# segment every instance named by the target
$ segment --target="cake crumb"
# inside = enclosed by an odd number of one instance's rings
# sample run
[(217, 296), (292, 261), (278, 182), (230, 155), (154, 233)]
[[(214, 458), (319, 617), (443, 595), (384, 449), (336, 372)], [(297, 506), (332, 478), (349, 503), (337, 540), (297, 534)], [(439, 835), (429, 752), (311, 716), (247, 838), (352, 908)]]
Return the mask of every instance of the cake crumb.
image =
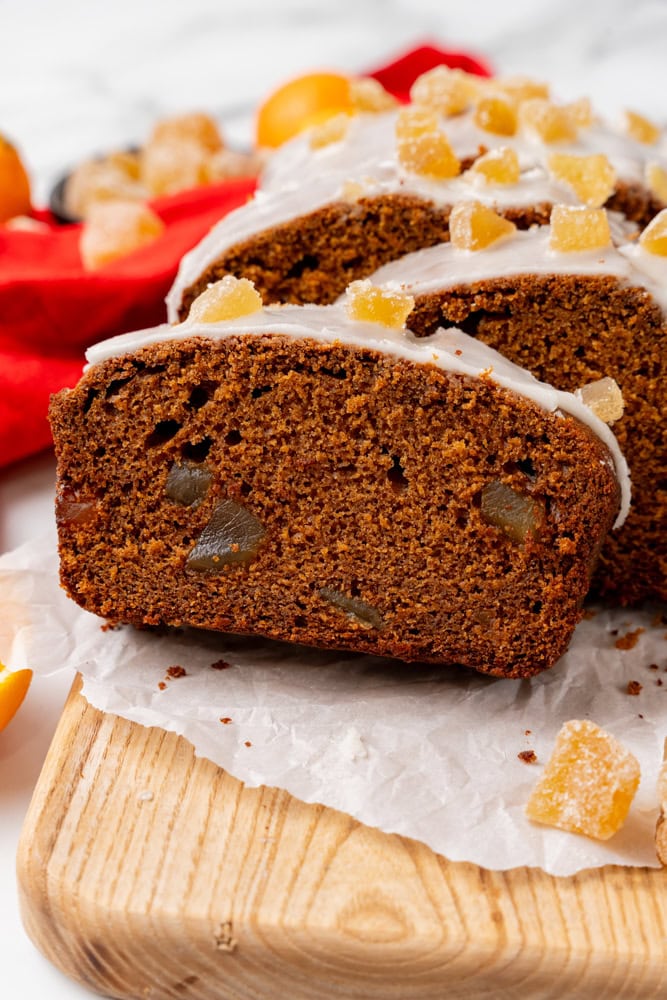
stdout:
[(638, 627), (615, 640), (615, 647), (620, 650), (629, 650), (634, 648), (639, 640), (639, 636), (644, 632), (644, 628)]
[(591, 620), (595, 618), (597, 613), (595, 610), (596, 609), (588, 608), (584, 610), (583, 615), (584, 620)]
[(648, 669), (650, 670), (657, 671), (659, 668), (658, 664), (652, 663), (653, 664), (649, 664)]
[(642, 690), (642, 684), (635, 680), (630, 680), (627, 685), (626, 691), (628, 695), (635, 696), (639, 695)]
[(525, 736), (528, 736), (532, 734), (532, 730), (528, 729), (526, 729), (524, 733)]
[(158, 688), (162, 691), (166, 689), (167, 685), (164, 681), (160, 681), (158, 684)]
[(181, 678), (180, 677), (186, 676), (186, 670), (182, 666), (178, 665), (174, 665), (167, 668), (166, 674), (169, 679)]
[(219, 721), (223, 724), (226, 725), (230, 724), (233, 721), (231, 717), (221, 717)]
[(210, 665), (210, 668), (214, 670), (222, 670), (227, 669), (231, 667), (230, 663), (223, 659), (219, 659)]
[(252, 743), (250, 740), (246, 740), (245, 742), (244, 740), (244, 745), (247, 747), (252, 747)]
[(517, 756), (521, 761), (528, 764), (532, 764), (537, 762), (537, 756), (534, 750), (526, 750), (518, 753)]

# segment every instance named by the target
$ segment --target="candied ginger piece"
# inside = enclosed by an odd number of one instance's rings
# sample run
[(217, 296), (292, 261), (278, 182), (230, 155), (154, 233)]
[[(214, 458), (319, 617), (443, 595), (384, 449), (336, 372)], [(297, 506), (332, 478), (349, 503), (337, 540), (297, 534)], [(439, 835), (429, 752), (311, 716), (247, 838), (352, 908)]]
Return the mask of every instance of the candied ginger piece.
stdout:
[(158, 144), (170, 144), (184, 142), (197, 144), (210, 152), (215, 152), (223, 147), (223, 141), (217, 124), (211, 116), (200, 112), (192, 112), (162, 120), (156, 124), (148, 141), (147, 145)]
[(211, 323), (234, 319), (257, 312), (262, 309), (263, 303), (260, 295), (251, 281), (244, 278), (239, 279), (229, 274), (212, 284), (193, 301), (188, 316), (188, 321)]
[(481, 494), (481, 516), (486, 523), (498, 528), (512, 540), (523, 545), (528, 536), (534, 536), (538, 534), (544, 519), (542, 509), (537, 501), (531, 497), (500, 481), (493, 481), (484, 487)]
[(592, 126), (594, 120), (594, 116), (590, 99), (586, 97), (582, 97), (577, 100), (566, 105), (566, 110), (568, 110), (578, 128), (588, 128)]
[(435, 180), (443, 180), (455, 177), (460, 173), (461, 165), (444, 132), (437, 129), (407, 136), (397, 135), (397, 154), (399, 162), (407, 171)]
[(136, 156), (133, 161), (117, 158), (118, 153), (104, 159), (85, 161), (74, 169), (67, 179), (64, 191), (64, 201), (67, 212), (74, 218), (85, 219), (94, 202), (110, 200), (145, 200), (148, 195), (147, 189), (138, 179), (138, 165)]
[(527, 803), (526, 814), (533, 821), (601, 840), (607, 840), (619, 830), (627, 816), (640, 779), (640, 767), (638, 761), (619, 741), (589, 720), (572, 720), (565, 723), (558, 734), (553, 752)]
[(92, 203), (82, 230), (80, 241), (80, 250), (84, 267), (89, 270), (97, 269), (118, 258), (126, 255), (152, 242), (160, 236), (164, 230), (164, 223), (148, 206), (141, 202), (122, 200), (112, 200)]
[(514, 101), (500, 94), (492, 94), (483, 97), (479, 100), (474, 111), (473, 120), (476, 125), (483, 130), (496, 134), (508, 136), (514, 135), (517, 130), (517, 113)]
[(652, 122), (638, 113), (627, 109), (624, 113), (624, 123), (627, 134), (634, 140), (643, 144), (652, 145), (656, 144), (660, 137), (660, 129)]
[(662, 166), (655, 162), (650, 162), (646, 164), (645, 173), (646, 182), (653, 194), (662, 202), (667, 204), (667, 170)]
[(328, 118), (311, 129), (309, 135), (309, 142), (311, 149), (318, 149), (342, 140), (345, 136), (349, 128), (350, 120), (349, 116), (344, 112)]
[(664, 209), (658, 213), (644, 230), (639, 239), (639, 243), (646, 251), (659, 256), (667, 256), (667, 209)]
[(349, 318), (357, 321), (378, 323), (394, 329), (402, 329), (414, 304), (414, 298), (408, 294), (372, 284), (369, 279), (351, 282), (346, 291), (346, 310)]
[(505, 184), (514, 184), (520, 181), (520, 166), (517, 154), (514, 150), (508, 147), (498, 147), (478, 157), (470, 168), (471, 173), (479, 175), (488, 183)]
[(624, 403), (622, 392), (616, 381), (609, 376), (604, 378), (588, 383), (575, 391), (575, 395), (600, 419), (606, 423), (610, 424), (620, 419), (623, 415)]
[(516, 228), (515, 224), (499, 215), (492, 209), (477, 201), (458, 202), (452, 209), (449, 221), (450, 240), (453, 246), (458, 249), (473, 251), (479, 251), (502, 239), (508, 238), (515, 232)]
[(459, 69), (452, 69), (445, 66), (438, 66), (418, 77), (410, 91), (410, 98), (414, 104), (426, 106), (445, 116), (456, 115), (466, 110), (473, 100), (478, 88), (470, 74), (465, 73)]
[(548, 165), (550, 172), (554, 178), (567, 184), (582, 202), (591, 207), (601, 207), (615, 190), (616, 174), (607, 157), (603, 154), (584, 156), (570, 155), (562, 153), (554, 153), (549, 156)]
[(380, 113), (395, 108), (398, 103), (397, 99), (385, 89), (379, 81), (371, 77), (361, 77), (350, 80), (350, 100), (354, 109), (360, 112), (373, 113)]
[(535, 98), (520, 103), (518, 115), (521, 129), (547, 144), (559, 142), (574, 142), (577, 137), (577, 124), (575, 117), (570, 108), (556, 105), (547, 100)]
[(556, 204), (552, 209), (550, 221), (550, 249), (565, 253), (577, 251), (591, 250), (603, 248), (611, 244), (611, 235), (606, 211), (602, 208), (572, 207)]
[(161, 196), (196, 187), (210, 183), (210, 166), (211, 152), (197, 142), (185, 139), (165, 139), (158, 142), (151, 142), (144, 147), (141, 159), (141, 179), (153, 196)]
[(396, 135), (398, 141), (419, 137), (426, 134), (430, 134), (438, 131), (439, 125), (438, 115), (432, 109), (412, 106), (399, 109), (395, 127)]
[(494, 82), (498, 87), (515, 101), (519, 102), (534, 98), (549, 99), (550, 95), (550, 89), (548, 84), (542, 81), (535, 80), (529, 77), (521, 75), (515, 75), (510, 77), (501, 78)]

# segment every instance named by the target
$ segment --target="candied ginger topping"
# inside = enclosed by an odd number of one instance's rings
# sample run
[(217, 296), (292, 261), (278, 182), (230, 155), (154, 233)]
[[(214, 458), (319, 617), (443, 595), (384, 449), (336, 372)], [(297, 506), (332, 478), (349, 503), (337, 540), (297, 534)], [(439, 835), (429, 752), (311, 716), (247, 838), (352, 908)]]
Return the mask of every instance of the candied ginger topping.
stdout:
[(311, 149), (316, 149), (321, 148), (344, 139), (349, 128), (350, 118), (346, 113), (343, 112), (326, 119), (322, 122), (311, 129), (309, 135), (309, 141)]
[(244, 278), (238, 279), (232, 275), (225, 275), (222, 279), (212, 284), (193, 301), (188, 316), (188, 321), (211, 323), (234, 319), (260, 311), (263, 306), (261, 296), (251, 281)]
[(408, 171), (435, 180), (442, 180), (456, 177), (460, 172), (460, 163), (445, 134), (438, 126), (438, 117), (435, 112), (417, 107), (406, 107), (399, 112), (396, 125), (397, 153), (400, 164)]
[(410, 91), (410, 98), (414, 104), (428, 107), (445, 116), (455, 115), (467, 110), (479, 88), (475, 78), (459, 69), (452, 69), (445, 66), (437, 66), (417, 78)]
[(583, 97), (565, 106), (575, 123), (580, 128), (588, 128), (592, 126), (594, 121), (594, 116), (590, 98)]
[(470, 172), (483, 178), (487, 183), (504, 184), (514, 184), (520, 181), (520, 165), (516, 151), (508, 147), (498, 147), (478, 157), (470, 168)]
[(555, 205), (552, 210), (550, 220), (551, 229), (549, 245), (552, 250), (566, 253), (578, 251), (599, 249), (611, 245), (611, 235), (606, 211), (602, 208), (572, 207), (561, 205)]
[(406, 320), (414, 305), (414, 298), (402, 292), (374, 285), (368, 279), (351, 282), (346, 291), (346, 311), (349, 318), (356, 321), (378, 323), (393, 329), (401, 329), (405, 327)]
[(653, 145), (657, 143), (660, 137), (660, 129), (652, 122), (643, 116), (632, 110), (625, 110), (624, 117), (625, 130), (630, 137), (638, 142), (648, 145)]
[(371, 77), (361, 77), (350, 80), (349, 94), (351, 103), (355, 111), (367, 113), (379, 113), (394, 109), (398, 104), (397, 99), (385, 89), (379, 81)]
[(80, 238), (80, 251), (84, 267), (89, 270), (99, 268), (152, 242), (164, 232), (164, 223), (145, 203), (131, 200), (110, 200), (97, 202), (91, 205)]
[(213, 118), (207, 114), (200, 112), (192, 112), (159, 121), (155, 126), (147, 144), (193, 142), (211, 152), (215, 152), (223, 147), (223, 141), (217, 124)]
[(498, 135), (513, 136), (517, 130), (517, 114), (514, 101), (500, 94), (492, 94), (482, 97), (477, 103), (473, 117), (474, 123), (481, 129)]
[(624, 399), (620, 388), (615, 380), (609, 376), (604, 378), (588, 383), (575, 391), (575, 395), (598, 417), (606, 423), (610, 425), (622, 417), (624, 408)]
[(577, 123), (571, 108), (556, 105), (545, 99), (535, 98), (520, 103), (518, 115), (520, 127), (523, 131), (547, 144), (562, 142), (574, 142), (577, 138)]
[(554, 153), (549, 156), (548, 164), (549, 170), (554, 178), (567, 184), (582, 202), (591, 207), (601, 207), (615, 190), (616, 174), (607, 157), (603, 154), (580, 156), (558, 153)]
[(458, 202), (452, 209), (449, 221), (450, 240), (454, 247), (461, 250), (478, 251), (512, 235), (516, 230), (515, 224), (499, 215), (492, 209), (477, 201)]
[(542, 81), (535, 80), (529, 77), (520, 75), (516, 75), (509, 77), (502, 77), (493, 81), (493, 84), (518, 103), (532, 98), (549, 99), (550, 95), (550, 89), (548, 84)]
[(665, 257), (667, 254), (667, 209), (663, 209), (649, 224), (642, 233), (639, 240), (640, 245), (647, 251), (652, 254)]
[(607, 840), (619, 830), (626, 818), (640, 781), (640, 769), (638, 761), (618, 740), (589, 720), (572, 720), (565, 723), (558, 734), (553, 752), (527, 803), (526, 814), (533, 821), (601, 840)]
[(646, 182), (653, 194), (662, 202), (667, 205), (667, 170), (659, 164), (655, 162), (650, 162), (646, 164), (645, 175)]

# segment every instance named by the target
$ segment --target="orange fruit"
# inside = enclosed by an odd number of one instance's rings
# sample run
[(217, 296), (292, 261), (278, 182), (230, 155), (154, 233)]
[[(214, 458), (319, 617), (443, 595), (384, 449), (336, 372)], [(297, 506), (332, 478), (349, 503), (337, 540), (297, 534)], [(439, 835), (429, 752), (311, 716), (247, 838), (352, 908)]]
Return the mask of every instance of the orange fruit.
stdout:
[(327, 72), (317, 72), (303, 75), (284, 84), (271, 94), (259, 107), (256, 119), (256, 146), (275, 148), (305, 129), (341, 112), (353, 113), (349, 78), (339, 73)]
[(0, 133), (0, 224), (16, 216), (29, 214), (31, 210), (30, 183), (26, 170), (15, 147)]
[(11, 720), (21, 704), (26, 694), (32, 678), (32, 670), (24, 669), (12, 672), (0, 664), (0, 730), (4, 729)]

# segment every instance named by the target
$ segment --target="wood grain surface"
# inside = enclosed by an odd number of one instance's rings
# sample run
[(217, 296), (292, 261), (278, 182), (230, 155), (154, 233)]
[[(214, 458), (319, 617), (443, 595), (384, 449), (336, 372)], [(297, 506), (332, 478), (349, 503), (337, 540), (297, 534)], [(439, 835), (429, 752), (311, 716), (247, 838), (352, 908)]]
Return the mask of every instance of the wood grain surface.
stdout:
[(200, 1000), (388, 1000), (580, 998), (667, 998), (667, 874), (661, 870), (604, 868), (561, 880), (527, 868), (498, 873), (443, 859), (418, 842), (381, 833), (331, 809), (305, 804), (274, 788), (249, 789), (209, 761), (195, 758), (189, 742), (161, 730), (145, 728), (90, 708), (74, 684), (27, 817), (17, 857), (23, 922), (34, 942), (58, 968), (101, 994), (117, 998), (196, 998)]

